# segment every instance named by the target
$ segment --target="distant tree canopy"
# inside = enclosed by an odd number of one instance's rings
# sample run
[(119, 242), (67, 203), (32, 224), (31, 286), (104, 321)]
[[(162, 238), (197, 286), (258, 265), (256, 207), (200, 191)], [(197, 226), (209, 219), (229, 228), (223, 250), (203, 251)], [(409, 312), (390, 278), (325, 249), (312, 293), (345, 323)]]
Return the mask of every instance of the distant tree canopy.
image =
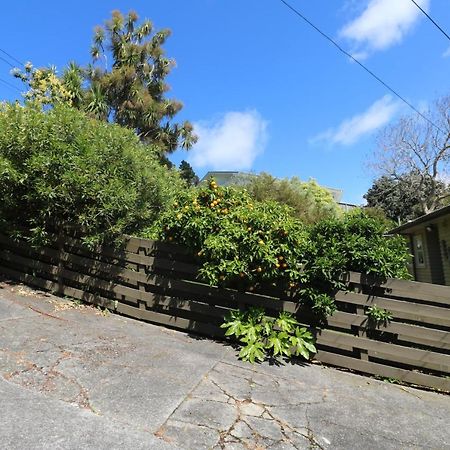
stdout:
[(303, 182), (299, 179), (295, 177), (288, 179), (277, 179), (266, 173), (262, 173), (257, 176), (252, 175), (242, 178), (239, 183), (245, 186), (251, 197), (258, 201), (269, 200), (274, 200), (280, 203), (285, 204), (293, 208), (295, 216), (299, 218), (306, 224), (315, 223), (322, 219), (334, 218), (338, 216), (340, 211), (329, 190), (320, 186), (313, 179), (307, 182)]
[(187, 161), (183, 160), (182, 160), (179, 166), (179, 169), (180, 177), (185, 180), (188, 185), (191, 186), (197, 186), (199, 183), (199, 178), (196, 174), (192, 167)]
[[(378, 145), (372, 162), (379, 175), (385, 177), (380, 184), (388, 188), (389, 183), (399, 187), (392, 199), (391, 204), (397, 204), (394, 198), (398, 198), (399, 202), (413, 200), (418, 204), (419, 213), (428, 213), (439, 207), (442, 203), (442, 179), (447, 179), (449, 173), (450, 151), (450, 94), (436, 100), (424, 114), (427, 119), (419, 115), (403, 117), (395, 124), (387, 126), (379, 135), (377, 141)], [(402, 208), (400, 204), (398, 209), (394, 208), (396, 216), (401, 218), (416, 214), (411, 212), (409, 206)]]
[(16, 71), (15, 75), (29, 85), (29, 90), (25, 95), (26, 100), (44, 104), (67, 103), (76, 108), (83, 110), (96, 119), (111, 121), (131, 129), (138, 135), (141, 140), (151, 144), (163, 154), (172, 153), (178, 146), (188, 150), (196, 140), (191, 124), (187, 122), (179, 124), (172, 121), (183, 106), (179, 101), (165, 97), (169, 87), (165, 80), (175, 65), (175, 61), (166, 57), (162, 47), (171, 32), (166, 29), (155, 31), (151, 22), (147, 19), (140, 24), (138, 16), (135, 12), (130, 12), (125, 16), (118, 11), (114, 11), (110, 20), (95, 29), (91, 51), (92, 63), (83, 68), (73, 62), (68, 65), (61, 77), (57, 77), (55, 69), (34, 69), (31, 64), (26, 65), (24, 72)]
[(367, 202), (367, 206), (373, 208), (380, 208), (386, 215), (390, 219), (396, 222), (404, 222), (415, 218), (428, 212), (422, 207), (433, 190), (433, 195), (437, 196), (441, 199), (435, 203), (435, 207), (443, 206), (448, 199), (445, 195), (447, 192), (446, 184), (441, 181), (433, 181), (429, 178), (422, 179), (421, 175), (414, 172), (398, 178), (383, 176), (376, 180), (368, 191), (364, 196)]

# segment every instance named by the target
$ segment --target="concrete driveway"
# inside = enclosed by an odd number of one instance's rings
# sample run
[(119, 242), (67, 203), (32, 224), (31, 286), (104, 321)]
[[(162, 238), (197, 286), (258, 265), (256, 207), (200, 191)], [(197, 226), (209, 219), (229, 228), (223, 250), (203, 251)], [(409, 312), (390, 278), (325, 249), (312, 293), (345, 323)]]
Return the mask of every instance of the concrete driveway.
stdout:
[(276, 366), (264, 364), (254, 366), (237, 361), (235, 350), (219, 342), (191, 337), (186, 334), (110, 314), (21, 286), (2, 282), (0, 289), (0, 449), (242, 449), (400, 449), (413, 448), (450, 449), (450, 396), (400, 386), (313, 364)]

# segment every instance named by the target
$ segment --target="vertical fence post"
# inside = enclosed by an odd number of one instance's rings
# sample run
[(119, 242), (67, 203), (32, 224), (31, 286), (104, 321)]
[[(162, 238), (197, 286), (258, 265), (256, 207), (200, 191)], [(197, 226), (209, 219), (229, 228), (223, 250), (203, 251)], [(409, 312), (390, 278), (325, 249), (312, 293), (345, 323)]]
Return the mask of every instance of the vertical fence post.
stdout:
[(58, 262), (57, 285), (57, 295), (63, 295), (64, 291), (64, 280), (63, 276), (64, 266), (64, 234), (62, 228), (63, 227), (59, 227), (57, 238), (58, 254)]

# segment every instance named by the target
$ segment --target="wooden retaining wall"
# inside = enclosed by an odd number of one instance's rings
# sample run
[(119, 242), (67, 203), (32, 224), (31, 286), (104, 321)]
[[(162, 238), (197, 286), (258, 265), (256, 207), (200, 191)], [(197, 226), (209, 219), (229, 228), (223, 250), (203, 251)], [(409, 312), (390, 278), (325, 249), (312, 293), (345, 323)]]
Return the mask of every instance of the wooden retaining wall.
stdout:
[[(224, 337), (220, 325), (230, 309), (258, 306), (264, 307), (270, 316), (282, 310), (297, 313), (298, 305), (289, 299), (213, 287), (196, 281), (197, 267), (187, 249), (170, 244), (129, 237), (122, 250), (103, 247), (95, 252), (88, 251), (75, 239), (67, 237), (55, 240), (54, 244), (37, 250), (22, 242), (16, 242), (0, 234), (0, 273), (30, 285), (108, 308), (123, 315), (214, 337)], [(329, 319), (327, 328), (317, 330), (317, 346), (319, 350), (316, 359), (328, 364), (450, 392), (450, 287), (390, 279), (384, 282), (358, 273), (349, 273), (346, 281), (349, 290), (336, 293), (337, 311)], [(366, 312), (371, 304), (391, 311), (394, 320), (377, 328), (370, 324)]]

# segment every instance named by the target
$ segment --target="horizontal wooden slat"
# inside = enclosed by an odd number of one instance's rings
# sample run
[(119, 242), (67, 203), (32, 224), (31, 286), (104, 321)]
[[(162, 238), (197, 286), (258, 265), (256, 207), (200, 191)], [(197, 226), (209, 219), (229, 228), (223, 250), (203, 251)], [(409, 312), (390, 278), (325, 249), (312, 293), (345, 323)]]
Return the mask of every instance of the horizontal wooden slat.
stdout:
[(428, 283), (388, 278), (387, 280), (383, 281), (373, 276), (365, 275), (355, 272), (349, 272), (345, 279), (350, 282), (365, 285), (372, 285), (381, 287), (390, 291), (389, 295), (432, 302), (450, 306), (450, 286), (445, 286)]
[[(101, 252), (97, 253), (88, 251), (77, 239), (66, 237), (64, 239), (65, 247), (70, 247), (78, 249), (84, 252), (85, 256), (92, 255), (104, 256), (136, 264), (147, 267), (150, 269), (154, 268), (158, 269), (171, 271), (194, 276), (198, 273), (198, 266), (191, 263), (187, 263), (180, 261), (170, 260), (160, 256), (155, 257), (142, 254), (138, 254), (124, 250), (111, 248), (112, 247), (101, 247)], [(68, 253), (71, 249), (65, 248)]]
[(4, 249), (9, 249), (12, 251), (18, 251), (25, 254), (29, 256), (37, 257), (42, 256), (46, 256), (54, 258), (58, 258), (58, 250), (49, 247), (37, 248), (33, 248), (27, 243), (23, 241), (14, 241), (4, 235), (0, 234), (0, 243)]
[(350, 349), (354, 348), (371, 351), (376, 358), (378, 353), (383, 354), (383, 358), (388, 360), (407, 364), (411, 364), (419, 368), (425, 368), (450, 374), (450, 355), (397, 345), (383, 342), (326, 329), (321, 331), (317, 338), (317, 343), (325, 345), (329, 347), (338, 346), (338, 348), (346, 348), (338, 345), (341, 344)]
[(136, 318), (147, 321), (172, 327), (183, 330), (185, 330), (216, 337), (222, 337), (224, 334), (224, 330), (219, 327), (209, 324), (183, 318), (168, 315), (148, 310), (144, 308), (138, 308), (127, 305), (123, 303), (118, 303), (116, 311), (127, 316)]
[(49, 280), (36, 276), (24, 273), (20, 271), (2, 266), (0, 266), (0, 272), (16, 280), (54, 293), (59, 292), (60, 295), (65, 295), (89, 303), (108, 308), (108, 309), (115, 310), (116, 301), (108, 299), (96, 294), (94, 294), (71, 287), (67, 286), (58, 287), (58, 283), (54, 281)]
[(11, 251), (5, 250), (0, 250), (0, 261), (21, 265), (32, 270), (40, 271), (40, 272), (56, 276), (58, 273), (58, 267), (54, 265), (44, 262), (12, 253)]
[(393, 313), (394, 318), (405, 319), (428, 324), (432, 324), (450, 327), (450, 309), (421, 304), (412, 304), (406, 301), (392, 299), (351, 292), (339, 291), (335, 297), (337, 301), (366, 306), (378, 305), (377, 306), (388, 310)]
[(22, 282), (26, 284), (40, 288), (44, 290), (53, 291), (53, 293), (56, 289), (56, 283), (52, 281), (21, 272), (21, 271), (7, 267), (0, 263), (0, 273), (9, 277), (12, 279)]
[(422, 373), (404, 369), (397, 368), (369, 361), (362, 360), (321, 350), (320, 349), (315, 358), (323, 363), (345, 368), (361, 372), (384, 377), (397, 379), (402, 382), (425, 386), (441, 390), (446, 392), (450, 392), (450, 379)]
[[(450, 350), (450, 332), (443, 331), (414, 325), (391, 321), (380, 327), (380, 331), (384, 331), (398, 335), (398, 339), (404, 341), (416, 344), (420, 344), (432, 347)], [(328, 325), (335, 327), (350, 329), (353, 325), (366, 330), (368, 317), (364, 315), (360, 315), (337, 311), (327, 319)]]
[(65, 253), (63, 257), (64, 261), (78, 264), (85, 265), (78, 270), (91, 273), (97, 271), (104, 274), (110, 274), (114, 280), (121, 280), (128, 283), (140, 282), (142, 285), (157, 286), (162, 287), (169, 292), (174, 291), (181, 292), (185, 295), (194, 296), (198, 296), (211, 302), (218, 302), (222, 301), (229, 302), (237, 308), (239, 303), (256, 306), (270, 308), (278, 311), (285, 310), (283, 311), (296, 312), (297, 306), (295, 303), (287, 301), (281, 301), (275, 298), (256, 294), (242, 293), (229, 289), (224, 289), (195, 282), (186, 280), (171, 279), (158, 274), (147, 274), (143, 272), (138, 272), (123, 268), (118, 271), (119, 267), (106, 263), (91, 260), (89, 261), (77, 255)]
[(129, 236), (125, 236), (125, 250), (129, 252), (136, 253), (141, 249), (146, 250), (150, 252), (159, 252), (173, 255), (174, 256), (193, 256), (191, 251), (186, 247), (161, 241), (157, 241)]

